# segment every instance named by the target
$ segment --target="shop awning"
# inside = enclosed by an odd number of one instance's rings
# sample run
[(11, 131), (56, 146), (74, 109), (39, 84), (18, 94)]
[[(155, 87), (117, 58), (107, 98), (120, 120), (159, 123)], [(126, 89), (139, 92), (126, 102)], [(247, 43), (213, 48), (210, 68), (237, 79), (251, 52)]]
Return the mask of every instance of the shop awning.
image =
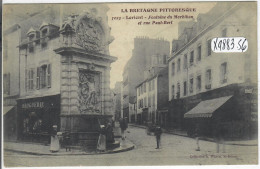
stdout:
[(4, 115), (8, 112), (13, 108), (15, 107), (13, 106), (4, 106), (3, 109), (3, 115)]
[(192, 109), (186, 113), (184, 114), (184, 118), (188, 118), (205, 117), (211, 117), (214, 112), (226, 102), (233, 96), (225, 96), (227, 97), (222, 97), (214, 99), (202, 101), (196, 106)]

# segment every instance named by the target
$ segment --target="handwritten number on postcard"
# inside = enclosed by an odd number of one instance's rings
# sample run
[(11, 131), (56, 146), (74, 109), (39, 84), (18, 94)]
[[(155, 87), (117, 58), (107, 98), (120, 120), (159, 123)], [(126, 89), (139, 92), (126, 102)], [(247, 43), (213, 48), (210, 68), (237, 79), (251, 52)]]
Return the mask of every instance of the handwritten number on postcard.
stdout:
[(246, 52), (248, 48), (248, 42), (246, 38), (242, 37), (228, 37), (226, 38), (216, 38), (212, 39), (211, 43), (211, 47), (212, 51), (217, 53), (232, 52)]

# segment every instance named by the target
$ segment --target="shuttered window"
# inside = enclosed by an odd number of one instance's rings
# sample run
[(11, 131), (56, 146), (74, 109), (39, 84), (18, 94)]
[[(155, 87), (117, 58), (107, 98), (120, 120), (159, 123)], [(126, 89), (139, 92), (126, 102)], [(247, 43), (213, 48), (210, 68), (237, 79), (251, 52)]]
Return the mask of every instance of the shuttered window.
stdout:
[(48, 64), (47, 71), (47, 87), (51, 87), (51, 64)]
[(50, 89), (51, 85), (51, 64), (47, 64), (49, 65), (42, 65), (42, 66), (37, 68), (36, 83), (36, 88), (39, 89), (47, 87), (49, 87)]

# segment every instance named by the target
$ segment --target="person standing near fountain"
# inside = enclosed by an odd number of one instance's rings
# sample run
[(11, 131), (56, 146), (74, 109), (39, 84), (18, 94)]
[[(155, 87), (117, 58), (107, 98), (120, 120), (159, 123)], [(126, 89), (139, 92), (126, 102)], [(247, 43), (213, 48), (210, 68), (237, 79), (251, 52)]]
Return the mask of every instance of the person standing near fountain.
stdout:
[(126, 118), (121, 118), (120, 121), (121, 134), (122, 140), (125, 140), (126, 136), (125, 135), (125, 131), (127, 128), (128, 127), (127, 122), (127, 118), (125, 117)]
[(105, 152), (106, 148), (106, 129), (104, 125), (101, 125), (100, 128), (100, 132), (97, 145), (97, 151), (100, 152)]
[(50, 148), (50, 152), (54, 153), (59, 151), (60, 147), (59, 140), (57, 134), (57, 125), (53, 125), (53, 129), (51, 133), (51, 141)]

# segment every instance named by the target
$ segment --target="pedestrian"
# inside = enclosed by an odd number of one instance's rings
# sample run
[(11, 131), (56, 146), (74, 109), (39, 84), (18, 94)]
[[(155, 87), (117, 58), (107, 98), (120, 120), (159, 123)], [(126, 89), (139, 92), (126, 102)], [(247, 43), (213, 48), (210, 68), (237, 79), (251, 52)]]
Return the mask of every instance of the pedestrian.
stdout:
[(215, 136), (216, 148), (216, 152), (219, 153), (220, 148), (220, 144), (222, 144), (222, 152), (225, 153), (225, 142), (224, 138), (226, 131), (225, 127), (224, 125), (219, 123), (216, 127), (215, 130), (214, 134)]
[(100, 128), (100, 132), (98, 140), (97, 147), (98, 152), (105, 152), (106, 150), (106, 129), (104, 125), (101, 125)]
[(199, 141), (200, 137), (200, 129), (199, 124), (196, 124), (195, 129), (194, 136), (195, 136), (197, 148), (194, 150), (199, 151), (200, 151)]
[(65, 131), (63, 143), (64, 143), (64, 147), (66, 148), (66, 153), (68, 149), (70, 152), (71, 150), (71, 139), (69, 131)]
[(122, 118), (120, 121), (121, 135), (122, 140), (125, 140), (126, 136), (125, 135), (125, 130), (126, 130), (128, 126), (127, 125), (127, 118)]
[(159, 149), (160, 145), (162, 130), (161, 128), (158, 123), (155, 128), (154, 133), (156, 137), (157, 146), (156, 149)]
[(115, 142), (114, 137), (113, 128), (111, 122), (108, 122), (106, 126), (106, 139), (107, 143), (114, 143)]
[(54, 153), (59, 151), (60, 147), (59, 138), (58, 140), (57, 131), (57, 125), (53, 125), (53, 128), (51, 134), (51, 141), (50, 148), (50, 152)]

